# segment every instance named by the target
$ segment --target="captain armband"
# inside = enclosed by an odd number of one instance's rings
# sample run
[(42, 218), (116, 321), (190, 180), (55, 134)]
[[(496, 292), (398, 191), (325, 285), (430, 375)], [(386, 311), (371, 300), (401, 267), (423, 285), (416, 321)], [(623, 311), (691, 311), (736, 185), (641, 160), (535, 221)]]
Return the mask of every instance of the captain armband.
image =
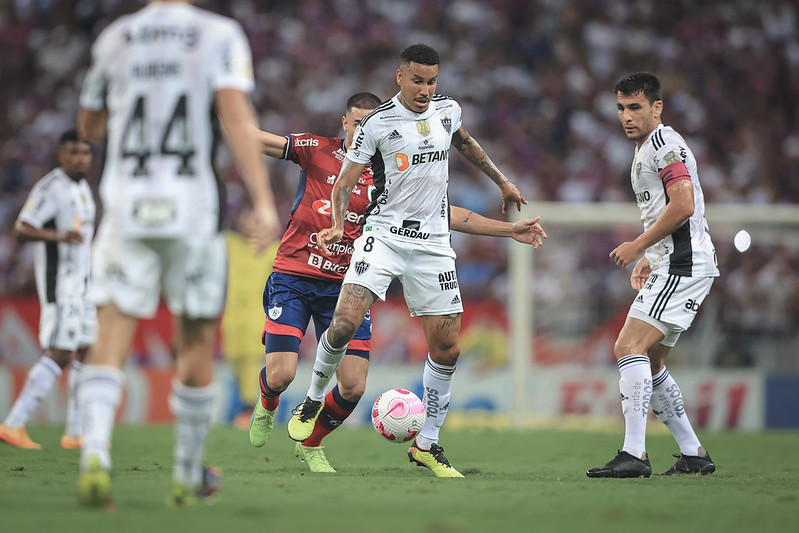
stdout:
[(680, 161), (668, 165), (659, 173), (666, 189), (680, 180), (692, 180), (684, 162)]

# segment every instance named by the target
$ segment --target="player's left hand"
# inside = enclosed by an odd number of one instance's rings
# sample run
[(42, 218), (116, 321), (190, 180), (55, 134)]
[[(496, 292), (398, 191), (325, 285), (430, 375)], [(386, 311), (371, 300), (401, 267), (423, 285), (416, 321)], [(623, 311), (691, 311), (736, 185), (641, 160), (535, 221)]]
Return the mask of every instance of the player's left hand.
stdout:
[(632, 272), (630, 280), (631, 286), (634, 290), (639, 291), (643, 288), (646, 281), (649, 277), (651, 273), (651, 266), (646, 257), (642, 257), (636, 264)]
[(505, 181), (499, 186), (500, 188), (502, 199), (502, 213), (506, 213), (507, 208), (510, 204), (515, 203), (518, 211), (521, 211), (521, 204), (527, 205), (528, 201), (523, 196), (515, 185), (509, 181)]
[(626, 267), (639, 258), (643, 252), (634, 242), (624, 242), (614, 249), (609, 255), (610, 259), (619, 266)]
[(548, 238), (542, 227), (538, 223), (540, 216), (533, 219), (525, 219), (515, 222), (512, 227), (511, 237), (518, 242), (525, 244), (530, 244), (535, 248), (543, 244), (542, 239)]

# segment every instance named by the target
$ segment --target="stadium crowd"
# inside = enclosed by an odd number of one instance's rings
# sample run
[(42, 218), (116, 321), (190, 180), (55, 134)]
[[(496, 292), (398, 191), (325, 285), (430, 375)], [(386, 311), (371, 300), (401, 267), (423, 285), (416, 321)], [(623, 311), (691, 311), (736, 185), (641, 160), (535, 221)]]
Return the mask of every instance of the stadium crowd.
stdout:
[[(253, 97), (264, 130), (339, 134), (342, 100), (362, 89), (389, 99), (397, 90), (392, 73), (400, 50), (414, 42), (426, 42), (441, 52), (443, 80), (438, 92), (455, 96), (464, 107), (464, 120), (500, 168), (516, 183), (534, 207), (535, 201), (589, 202), (630, 201), (629, 170), (632, 148), (619, 127), (612, 86), (624, 73), (647, 70), (660, 76), (665, 94), (664, 121), (685, 135), (697, 158), (707, 203), (799, 204), (799, 136), (797, 106), (799, 91), (799, 6), (795, 0), (720, 0), (698, 3), (686, 0), (672, 2), (608, 0), (508, 0), (488, 3), (475, 0), (417, 0), (398, 4), (390, 0), (297, 1), (207, 0), (196, 4), (238, 19), (246, 29), (253, 51), (257, 87)], [(80, 85), (89, 62), (89, 47), (96, 34), (113, 19), (139, 8), (143, 1), (14, 0), (0, 6), (0, 207), (0, 294), (33, 294), (31, 256), (10, 234), (16, 216), (31, 186), (56, 164), (52, 156), (59, 133), (74, 126)], [(723, 312), (716, 323), (726, 337), (752, 331), (796, 345), (799, 323), (799, 244), (756, 244), (748, 254), (736, 254), (728, 241), (715, 237), (723, 272), (712, 298)], [(576, 330), (600, 325), (627, 282), (606, 256), (619, 240), (606, 234), (583, 240), (549, 239), (534, 281), (536, 296), (549, 309), (582, 309)], [(487, 296), (502, 300), (506, 292), (507, 242), (459, 235), (454, 238), (462, 292), (468, 297)], [(460, 158), (452, 158), (450, 201), (491, 217), (502, 218), (492, 185)], [(292, 165), (270, 165), (282, 219), (293, 203), (297, 174)], [(227, 181), (229, 220), (237, 220), (246, 196), (233, 165), (223, 154), (219, 167)], [(756, 352), (734, 342), (709, 364), (753, 364)], [(100, 168), (94, 168), (91, 181), (96, 188)], [(781, 286), (768, 282), (781, 275)]]

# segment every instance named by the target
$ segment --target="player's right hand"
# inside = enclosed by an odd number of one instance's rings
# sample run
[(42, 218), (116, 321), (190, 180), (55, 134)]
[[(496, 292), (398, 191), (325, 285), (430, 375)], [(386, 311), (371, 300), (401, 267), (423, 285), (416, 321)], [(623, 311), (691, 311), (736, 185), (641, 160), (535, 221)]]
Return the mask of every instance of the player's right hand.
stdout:
[(317, 237), (317, 241), (322, 250), (325, 255), (330, 256), (334, 255), (328, 250), (328, 245), (339, 242), (343, 237), (343, 229), (335, 227), (329, 227), (331, 228), (326, 228), (318, 232)]
[(60, 242), (71, 244), (81, 244), (84, 240), (80, 232), (73, 230), (67, 230), (65, 231), (59, 232), (57, 240)]
[(280, 222), (275, 209), (270, 206), (253, 207), (252, 215), (253, 219), (252, 223), (248, 229), (249, 237), (254, 241), (256, 252), (261, 252), (265, 250), (279, 237), (280, 227)]

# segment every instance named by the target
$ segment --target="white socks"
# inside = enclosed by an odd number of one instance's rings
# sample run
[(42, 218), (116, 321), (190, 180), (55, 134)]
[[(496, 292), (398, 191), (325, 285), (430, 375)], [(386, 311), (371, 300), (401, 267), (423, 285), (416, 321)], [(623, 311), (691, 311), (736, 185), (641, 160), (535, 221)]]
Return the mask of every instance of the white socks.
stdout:
[(189, 387), (176, 380), (173, 384), (172, 393), (169, 398), (169, 407), (175, 418), (174, 468), (173, 473), (174, 479), (190, 486), (199, 487), (202, 482), (203, 462), (206, 439), (208, 433), (215, 393), (213, 385), (202, 387)]
[(692, 456), (698, 456), (701, 444), (693, 429), (685, 411), (681, 391), (665, 366), (653, 379), (653, 392), (651, 402), (651, 408), (660, 421), (666, 425), (678, 444), (682, 454)]
[(622, 450), (637, 458), (641, 459), (645, 451), (645, 442), (646, 426), (650, 400), (652, 392), (652, 378), (649, 358), (644, 355), (631, 354), (621, 358), (617, 361), (621, 377), (619, 383), (622, 411), (625, 421), (625, 436)]
[(50, 391), (56, 379), (61, 375), (62, 371), (58, 364), (51, 358), (42, 356), (29, 371), (25, 385), (13, 405), (5, 421), (6, 426), (13, 429), (25, 425), (29, 420), (36, 408)]
[(78, 394), (83, 364), (77, 360), (73, 360), (70, 365), (70, 369), (68, 377), (68, 397), (65, 432), (67, 435), (78, 438), (82, 435), (82, 421), (78, 398)]
[(327, 391), (328, 386), (332, 377), (333, 377), (345, 354), (348, 344), (338, 349), (332, 348), (327, 339), (327, 330), (324, 331), (317, 346), (317, 350), (312, 377), (307, 396), (313, 400), (318, 401), (322, 401)]
[(423, 373), (423, 383), (424, 393), (422, 398), (426, 411), (426, 420), (420, 432), (416, 438), (417, 445), (428, 451), (433, 443), (437, 443), (440, 429), (443, 424), (448, 410), (451, 392), (452, 380), (456, 367), (434, 363), (428, 354)]
[(100, 458), (101, 467), (106, 470), (111, 470), (110, 448), (115, 415), (121, 398), (123, 382), (123, 373), (113, 366), (86, 365), (82, 372), (82, 378), (78, 394), (80, 408), (83, 413), (84, 444), (81, 454), (81, 467), (88, 467), (87, 460), (94, 455)]

